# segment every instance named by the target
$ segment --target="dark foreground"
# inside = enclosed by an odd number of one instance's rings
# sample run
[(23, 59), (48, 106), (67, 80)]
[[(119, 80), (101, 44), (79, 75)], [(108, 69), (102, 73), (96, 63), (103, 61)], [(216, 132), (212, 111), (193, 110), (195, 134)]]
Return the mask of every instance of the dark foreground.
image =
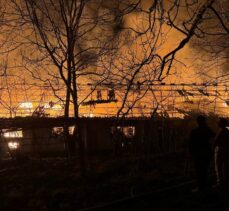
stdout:
[(112, 211), (119, 210), (144, 210), (167, 211), (173, 210), (180, 211), (229, 211), (229, 201), (228, 199), (229, 195), (229, 191), (218, 188), (210, 188), (205, 191), (194, 193), (191, 192), (190, 185), (184, 184), (184, 186), (178, 186), (174, 189), (156, 191), (146, 195), (138, 196), (131, 198), (123, 200), (117, 201), (113, 203), (102, 206), (95, 207), (86, 209), (84, 210), (108, 210)]
[[(48, 210), (52, 211), (89, 210), (180, 210), (229, 210), (228, 191), (217, 188), (211, 188), (204, 192), (192, 193), (191, 189), (195, 187), (195, 182), (192, 181), (193, 175), (192, 168), (185, 158), (184, 154), (173, 154), (156, 157), (122, 158), (113, 160), (107, 159), (94, 160), (87, 176), (82, 178), (79, 173), (79, 167), (77, 160), (61, 158), (50, 159), (17, 161), (8, 160), (0, 162), (0, 211), (9, 210)], [(211, 183), (214, 184), (214, 178)]]

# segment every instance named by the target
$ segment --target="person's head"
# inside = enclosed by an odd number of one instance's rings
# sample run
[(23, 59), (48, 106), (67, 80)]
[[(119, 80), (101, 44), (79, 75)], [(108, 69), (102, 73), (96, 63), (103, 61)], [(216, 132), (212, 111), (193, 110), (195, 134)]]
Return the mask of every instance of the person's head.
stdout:
[(201, 115), (199, 115), (196, 120), (198, 124), (198, 126), (202, 126), (206, 125), (206, 120), (205, 116)]
[(219, 121), (218, 126), (221, 128), (225, 128), (228, 124), (228, 123), (227, 119), (223, 118), (222, 117)]

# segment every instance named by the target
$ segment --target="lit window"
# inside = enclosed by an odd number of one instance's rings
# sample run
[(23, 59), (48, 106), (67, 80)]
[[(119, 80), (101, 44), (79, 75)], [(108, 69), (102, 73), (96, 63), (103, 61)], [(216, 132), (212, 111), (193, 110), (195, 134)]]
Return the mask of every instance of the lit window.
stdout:
[(22, 131), (11, 131), (7, 132), (4, 132), (3, 135), (5, 138), (22, 138), (23, 136), (23, 135)]
[(56, 135), (62, 135), (64, 131), (63, 127), (54, 127), (52, 131), (53, 134)]
[(69, 134), (72, 135), (73, 135), (75, 127), (74, 126), (70, 126), (72, 127), (69, 127)]
[(116, 131), (115, 128), (116, 127), (111, 127), (111, 131), (113, 135), (115, 133), (119, 132), (118, 133), (123, 135), (128, 138), (133, 138), (135, 135), (135, 127), (133, 126), (118, 126)]
[(9, 141), (8, 146), (10, 150), (15, 150), (19, 148), (19, 143), (17, 142), (10, 142)]
[[(60, 135), (63, 134), (64, 130), (64, 128), (62, 127), (54, 127), (52, 131), (52, 133), (56, 135)], [(69, 132), (70, 133), (68, 134), (73, 135), (75, 127), (74, 126), (70, 126), (69, 128), (68, 126)]]
[(130, 138), (134, 137), (135, 133), (135, 127), (131, 126), (125, 126), (127, 127), (123, 127), (123, 131), (124, 135), (128, 138)]

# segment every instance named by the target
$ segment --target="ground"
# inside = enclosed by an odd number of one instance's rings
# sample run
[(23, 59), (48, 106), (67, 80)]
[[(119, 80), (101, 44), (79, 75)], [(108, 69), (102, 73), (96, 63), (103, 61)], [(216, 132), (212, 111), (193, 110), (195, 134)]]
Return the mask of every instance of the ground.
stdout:
[[(163, 188), (172, 187), (190, 180), (193, 176), (193, 172), (189, 166), (186, 157), (183, 153), (177, 153), (160, 156), (126, 157), (93, 160), (87, 176), (83, 177), (80, 174), (77, 162), (78, 158), (69, 159), (61, 157), (57, 158), (35, 159), (28, 159), (19, 161), (9, 160), (2, 160), (0, 174), (0, 210), (71, 210), (84, 209), (92, 207), (99, 207), (100, 210), (105, 205), (121, 199), (129, 199), (125, 202), (120, 204), (115, 202), (112, 209), (119, 210), (117, 206), (124, 207), (120, 210), (125, 210), (136, 208), (141, 211), (141, 207), (148, 210), (150, 208), (157, 207), (157, 210), (167, 210), (168, 206), (186, 208), (181, 210), (197, 210), (193, 208), (199, 207), (203, 210), (208, 207), (208, 202), (212, 202), (211, 197), (217, 201), (213, 204), (209, 203), (212, 208), (218, 204), (222, 205), (221, 199), (224, 195), (221, 191), (209, 190), (208, 195), (194, 194), (190, 192), (193, 187), (193, 183), (187, 187), (170, 191), (154, 192), (156, 190), (163, 190)], [(139, 199), (138, 195), (152, 193)], [(187, 204), (191, 204), (190, 209), (187, 209)], [(206, 201), (204, 206), (202, 200)], [(219, 196), (222, 196), (219, 201)]]

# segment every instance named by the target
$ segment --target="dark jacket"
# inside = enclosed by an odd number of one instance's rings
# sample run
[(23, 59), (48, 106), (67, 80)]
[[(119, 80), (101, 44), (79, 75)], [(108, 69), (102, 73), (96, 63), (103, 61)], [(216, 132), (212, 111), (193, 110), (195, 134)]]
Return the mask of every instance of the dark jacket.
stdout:
[(190, 152), (194, 159), (199, 159), (210, 158), (211, 152), (211, 146), (210, 139), (214, 137), (215, 135), (215, 133), (206, 125), (202, 126), (200, 126), (197, 128), (192, 130), (190, 136), (189, 148)]

